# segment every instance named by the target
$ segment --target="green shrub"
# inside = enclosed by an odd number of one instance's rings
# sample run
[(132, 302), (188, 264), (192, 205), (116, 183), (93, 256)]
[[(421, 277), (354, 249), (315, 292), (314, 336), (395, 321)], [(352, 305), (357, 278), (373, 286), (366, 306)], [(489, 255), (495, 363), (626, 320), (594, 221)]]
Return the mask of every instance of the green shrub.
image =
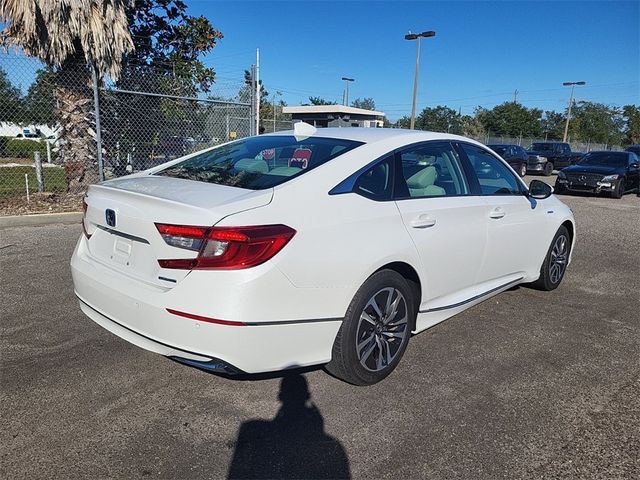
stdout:
[(6, 143), (3, 149), (2, 155), (6, 157), (27, 158), (34, 158), (33, 152), (40, 151), (42, 160), (46, 162), (46, 152), (47, 150), (45, 140), (39, 141), (35, 140), (23, 139), (9, 138)]

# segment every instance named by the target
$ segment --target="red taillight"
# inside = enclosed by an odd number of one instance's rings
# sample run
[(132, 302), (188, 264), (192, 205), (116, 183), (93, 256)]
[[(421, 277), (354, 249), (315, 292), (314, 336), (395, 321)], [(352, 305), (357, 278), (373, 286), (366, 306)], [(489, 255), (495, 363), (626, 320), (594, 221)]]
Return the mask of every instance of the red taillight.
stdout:
[(85, 219), (88, 206), (86, 202), (86, 198), (83, 198), (83, 214), (81, 222), (82, 226), (83, 232), (86, 238), (89, 239), (91, 238), (91, 234), (89, 234), (86, 228), (85, 223)]
[(270, 259), (282, 249), (297, 232), (293, 229), (284, 225), (275, 225), (236, 227), (206, 227), (167, 225), (155, 224), (167, 244), (174, 246), (198, 251), (198, 257), (191, 259), (163, 259), (159, 261), (160, 267), (174, 269), (241, 269), (256, 266)]

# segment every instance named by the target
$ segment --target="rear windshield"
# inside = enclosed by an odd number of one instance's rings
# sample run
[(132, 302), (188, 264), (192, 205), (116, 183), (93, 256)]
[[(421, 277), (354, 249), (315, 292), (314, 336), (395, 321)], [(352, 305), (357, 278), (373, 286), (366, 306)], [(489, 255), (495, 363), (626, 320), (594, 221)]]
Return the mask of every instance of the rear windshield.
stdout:
[(201, 153), (158, 172), (155, 174), (256, 190), (269, 188), (283, 183), (292, 178), (300, 175), (362, 144), (362, 142), (340, 139), (310, 137), (298, 140), (293, 136), (258, 136), (244, 139)]
[(540, 152), (549, 151), (553, 151), (557, 150), (556, 144), (550, 143), (534, 143), (527, 149), (530, 151), (542, 151)]

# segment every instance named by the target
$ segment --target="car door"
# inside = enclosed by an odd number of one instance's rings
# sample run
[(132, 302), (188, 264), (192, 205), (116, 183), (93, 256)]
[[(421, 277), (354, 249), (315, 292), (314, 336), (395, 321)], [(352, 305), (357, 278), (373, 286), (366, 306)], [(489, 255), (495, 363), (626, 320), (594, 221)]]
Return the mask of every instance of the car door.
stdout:
[(450, 142), (437, 141), (422, 143), (399, 150), (396, 154), (396, 183), (394, 191), (394, 198), (404, 224), (420, 256), (423, 272), (427, 285), (423, 287), (424, 294), (421, 310), (447, 306), (472, 297), (476, 294), (476, 282), (485, 247), (486, 233), (485, 204), (482, 197), (473, 195), (458, 154)]
[(542, 208), (536, 208), (537, 204), (526, 196), (526, 188), (516, 176), (506, 167), (502, 161), (483, 148), (468, 143), (459, 143), (459, 148), (470, 164), (475, 174), (475, 180), (485, 204), (484, 217), (487, 223), (487, 241), (484, 258), (478, 274), (478, 283), (486, 289), (524, 277), (531, 271), (533, 258), (535, 264), (542, 248), (537, 240), (536, 223), (539, 219)]

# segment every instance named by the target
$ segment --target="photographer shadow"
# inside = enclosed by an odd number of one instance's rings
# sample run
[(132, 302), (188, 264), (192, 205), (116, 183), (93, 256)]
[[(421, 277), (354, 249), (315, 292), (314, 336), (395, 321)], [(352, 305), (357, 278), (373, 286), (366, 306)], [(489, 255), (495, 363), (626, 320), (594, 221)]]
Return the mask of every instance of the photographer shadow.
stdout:
[(232, 461), (229, 468), (227, 478), (232, 479), (350, 479), (349, 463), (345, 450), (339, 441), (324, 432), (324, 420), (318, 408), (310, 402), (310, 395), (305, 377), (297, 373), (283, 377), (279, 397), (282, 406), (273, 420), (250, 420), (241, 424)]

